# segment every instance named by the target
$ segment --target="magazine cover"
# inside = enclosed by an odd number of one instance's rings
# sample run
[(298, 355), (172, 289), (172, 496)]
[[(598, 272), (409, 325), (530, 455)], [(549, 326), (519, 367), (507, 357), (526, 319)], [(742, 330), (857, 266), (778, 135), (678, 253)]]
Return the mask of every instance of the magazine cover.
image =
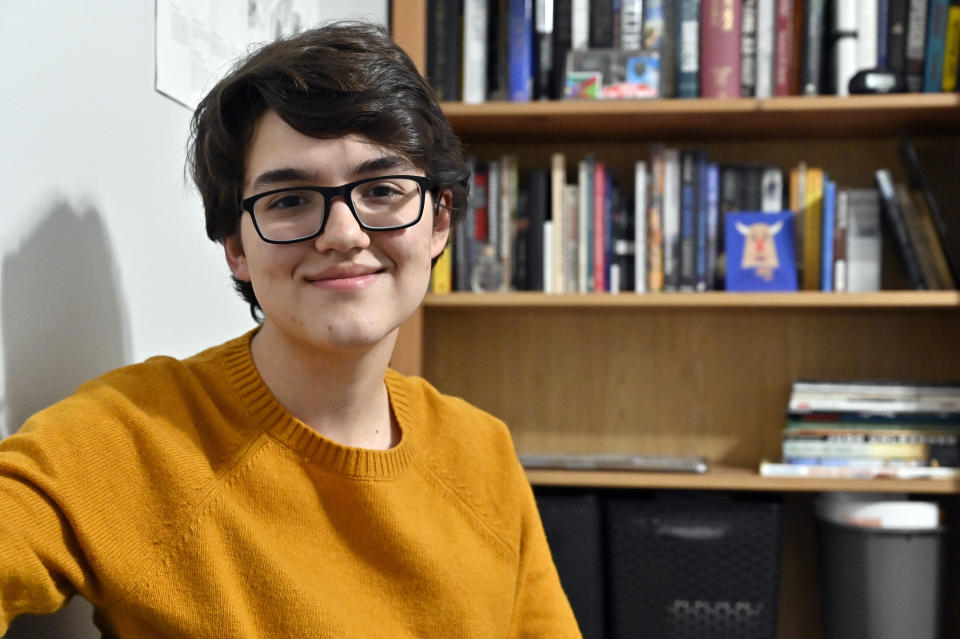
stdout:
[(729, 213), (725, 216), (726, 276), (726, 291), (797, 291), (797, 275), (794, 242), (793, 214), (790, 210), (778, 213), (749, 212)]
[(570, 50), (567, 60), (566, 80), (564, 96), (567, 99), (602, 99), (655, 98), (660, 95), (660, 63), (659, 52), (650, 50), (588, 49), (590, 50)]

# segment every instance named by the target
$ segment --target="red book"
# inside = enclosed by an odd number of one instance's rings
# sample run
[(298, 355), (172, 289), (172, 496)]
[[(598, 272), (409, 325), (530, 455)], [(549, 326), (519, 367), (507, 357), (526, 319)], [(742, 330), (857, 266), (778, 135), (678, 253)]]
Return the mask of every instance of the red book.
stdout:
[(742, 14), (741, 0), (702, 0), (701, 9), (700, 55), (700, 96), (708, 98), (727, 98), (740, 97), (741, 89), (741, 28)]
[(489, 177), (486, 170), (478, 170), (474, 175), (474, 183), (473, 187), (476, 193), (476, 205), (474, 219), (474, 239), (479, 242), (486, 242), (488, 235), (488, 187)]
[(605, 263), (605, 226), (606, 170), (604, 163), (597, 160), (594, 167), (594, 203), (593, 246), (594, 292), (602, 292), (606, 290)]
[(786, 96), (791, 94), (791, 72), (793, 68), (793, 61), (794, 45), (793, 41), (794, 31), (794, 22), (793, 17), (794, 0), (776, 0), (776, 26), (774, 56), (774, 96)]

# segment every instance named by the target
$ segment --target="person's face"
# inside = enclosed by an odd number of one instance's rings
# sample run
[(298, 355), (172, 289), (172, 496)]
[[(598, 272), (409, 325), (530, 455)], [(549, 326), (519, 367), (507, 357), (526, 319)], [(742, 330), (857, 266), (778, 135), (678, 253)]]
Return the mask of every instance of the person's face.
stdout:
[[(226, 259), (235, 277), (251, 282), (264, 313), (264, 332), (271, 331), (291, 340), (322, 350), (360, 348), (380, 342), (416, 311), (428, 287), (431, 260), (443, 250), (449, 230), (449, 211), (442, 206), (436, 212), (432, 195), (427, 193), (422, 219), (416, 225), (401, 230), (368, 232), (362, 229), (341, 196), (331, 201), (323, 233), (311, 240), (285, 245), (267, 243), (258, 236), (249, 212), (242, 215), (238, 234), (225, 240)], [(301, 134), (283, 121), (274, 111), (268, 111), (258, 122), (246, 154), (243, 197), (289, 186), (335, 186), (378, 175), (402, 174), (423, 175), (406, 158), (357, 136), (321, 140)]]

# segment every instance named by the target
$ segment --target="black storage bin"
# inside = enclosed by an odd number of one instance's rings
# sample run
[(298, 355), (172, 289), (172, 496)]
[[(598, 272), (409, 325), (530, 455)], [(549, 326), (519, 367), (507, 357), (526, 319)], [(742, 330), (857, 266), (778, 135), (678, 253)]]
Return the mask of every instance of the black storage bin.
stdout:
[(535, 493), (549, 546), (563, 586), (579, 624), (584, 639), (605, 639), (605, 605), (604, 598), (602, 512), (600, 498), (589, 490), (537, 488)]
[(781, 555), (781, 503), (769, 497), (755, 498), (745, 495), (667, 493), (660, 495), (641, 493), (610, 498), (606, 506), (610, 587), (608, 591), (610, 636), (614, 639), (772, 639), (776, 638)]

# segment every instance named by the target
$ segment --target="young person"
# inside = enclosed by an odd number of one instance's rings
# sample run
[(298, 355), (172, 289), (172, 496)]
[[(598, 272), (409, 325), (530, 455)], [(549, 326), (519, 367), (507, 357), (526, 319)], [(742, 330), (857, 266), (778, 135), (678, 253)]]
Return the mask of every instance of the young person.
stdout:
[(399, 327), (421, 304), (433, 264), (465, 202), (467, 174), (456, 138), (428, 88), (407, 56), (374, 26), (342, 22), (267, 45), (244, 61), (212, 90), (196, 110), (188, 162), (203, 200), (209, 237), (222, 243), (235, 283), (261, 324), (250, 333), (181, 361), (159, 357), (109, 373), (82, 386), (74, 395), (33, 416), (17, 434), (0, 443), (0, 632), (17, 614), (55, 611), (77, 592), (94, 603), (97, 625), (110, 637), (466, 637), (579, 637), (579, 631), (557, 577), (530, 489), (504, 424), (482, 411), (387, 368)]

